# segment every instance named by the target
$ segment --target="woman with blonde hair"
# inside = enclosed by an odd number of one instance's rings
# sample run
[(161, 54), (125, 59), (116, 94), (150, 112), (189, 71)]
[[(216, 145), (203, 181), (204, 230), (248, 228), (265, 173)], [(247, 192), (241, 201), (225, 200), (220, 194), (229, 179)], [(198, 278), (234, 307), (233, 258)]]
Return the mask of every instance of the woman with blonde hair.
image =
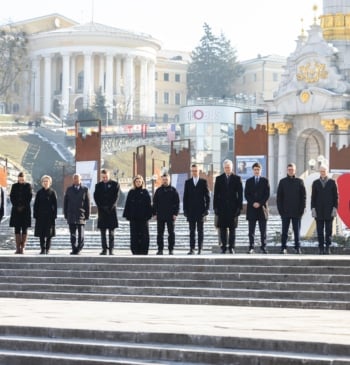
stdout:
[(131, 252), (136, 255), (147, 255), (149, 247), (149, 231), (148, 222), (152, 215), (152, 210), (150, 194), (145, 187), (144, 178), (140, 175), (136, 175), (133, 179), (133, 186), (128, 193), (124, 209), (123, 216), (125, 218), (130, 222), (130, 242)]
[(40, 254), (48, 254), (51, 246), (51, 240), (55, 235), (55, 221), (57, 217), (57, 195), (55, 191), (51, 187), (52, 183), (52, 179), (49, 175), (44, 175), (41, 179), (42, 188), (37, 192), (34, 203), (33, 211), (35, 220), (36, 218), (35, 225), (34, 236), (39, 237), (40, 241), (40, 245), (41, 249)]

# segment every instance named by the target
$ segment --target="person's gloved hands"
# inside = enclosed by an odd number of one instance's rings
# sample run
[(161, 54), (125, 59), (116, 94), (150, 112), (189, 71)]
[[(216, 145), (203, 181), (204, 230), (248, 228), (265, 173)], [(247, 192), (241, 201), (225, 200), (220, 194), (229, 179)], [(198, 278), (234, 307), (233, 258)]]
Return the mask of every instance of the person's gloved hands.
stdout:
[(312, 208), (311, 213), (313, 218), (317, 218), (316, 209), (314, 208)]

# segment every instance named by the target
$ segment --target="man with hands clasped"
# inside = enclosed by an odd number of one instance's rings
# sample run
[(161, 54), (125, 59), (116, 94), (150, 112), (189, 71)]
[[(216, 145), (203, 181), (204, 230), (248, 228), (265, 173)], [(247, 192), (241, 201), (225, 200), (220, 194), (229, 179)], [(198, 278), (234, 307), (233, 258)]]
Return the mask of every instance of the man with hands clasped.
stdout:
[(331, 243), (333, 219), (337, 216), (338, 202), (338, 191), (336, 183), (334, 180), (328, 177), (328, 170), (326, 166), (322, 165), (319, 167), (320, 178), (314, 181), (312, 185), (311, 206), (312, 216), (316, 221), (317, 232), (319, 247), (319, 254), (330, 254), (330, 247)]

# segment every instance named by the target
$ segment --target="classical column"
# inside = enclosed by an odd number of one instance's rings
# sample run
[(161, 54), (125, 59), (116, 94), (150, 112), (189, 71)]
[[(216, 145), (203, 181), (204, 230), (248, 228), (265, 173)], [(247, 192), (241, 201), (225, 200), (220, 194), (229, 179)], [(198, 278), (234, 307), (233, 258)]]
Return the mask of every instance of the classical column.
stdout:
[(118, 56), (116, 59), (116, 64), (115, 81), (115, 86), (116, 84), (115, 92), (118, 97), (121, 93), (121, 60)]
[(62, 105), (62, 111), (61, 118), (66, 116), (67, 115), (69, 111), (70, 100), (70, 87), (69, 83), (70, 79), (70, 54), (66, 53), (62, 54), (62, 97), (61, 101)]
[(132, 56), (127, 56), (124, 60), (124, 78), (124, 88), (125, 108), (124, 108), (126, 116), (132, 118), (134, 113), (133, 109), (134, 97), (134, 60)]
[(107, 103), (109, 109), (109, 113), (112, 113), (113, 99), (113, 55), (111, 54), (107, 54), (106, 57), (106, 91), (105, 89), (106, 105)]
[(100, 54), (99, 57), (99, 77), (98, 81), (99, 87), (100, 87), (102, 92), (104, 92), (104, 83), (105, 65), (105, 56), (104, 54)]
[(32, 100), (32, 106), (33, 110), (31, 111), (35, 112), (33, 113), (40, 112), (41, 108), (40, 107), (40, 82), (41, 84), (40, 75), (40, 59), (36, 57), (36, 58), (32, 59), (32, 83), (33, 87)]
[(76, 57), (73, 53), (70, 58), (71, 62), (70, 63), (70, 84), (72, 93), (75, 93), (76, 87), (76, 76), (77, 78), (76, 71)]
[(51, 111), (51, 96), (52, 92), (51, 87), (52, 83), (51, 74), (51, 55), (47, 55), (45, 56), (44, 57), (44, 91), (43, 114), (45, 115), (49, 115)]
[(155, 115), (155, 62), (153, 61), (149, 61), (148, 64), (148, 85), (147, 90), (148, 90), (147, 94), (148, 102), (148, 116), (152, 117), (152, 119)]
[(91, 106), (92, 86), (91, 82), (92, 62), (92, 53), (90, 52), (84, 52), (84, 80), (83, 101), (83, 108), (86, 109), (90, 107)]
[(142, 116), (148, 116), (148, 101), (146, 96), (147, 94), (148, 75), (147, 68), (147, 60), (143, 58), (140, 61), (140, 83), (139, 96), (140, 104), (139, 102), (140, 107), (139, 114)]
[(270, 184), (271, 194), (275, 194), (275, 176), (274, 149), (274, 145), (275, 127), (273, 123), (268, 123), (267, 128), (268, 128), (267, 133), (268, 131), (268, 171), (267, 171)]
[(338, 147), (340, 150), (343, 146), (347, 147), (349, 144), (349, 140), (348, 131), (349, 133), (350, 120), (349, 120), (345, 118), (340, 118), (342, 119), (335, 119), (334, 121), (335, 125), (337, 125), (339, 133), (338, 136)]
[(288, 148), (287, 141), (287, 137), (288, 131), (292, 128), (292, 124), (288, 122), (277, 122), (279, 123), (275, 123), (275, 127), (278, 131), (279, 138), (278, 151), (278, 165), (277, 169), (278, 173), (278, 181), (283, 177), (285, 176), (288, 162), (287, 159)]
[(322, 120), (321, 123), (324, 128), (325, 132), (325, 155), (324, 157), (328, 160), (326, 161), (330, 161), (330, 134), (333, 133), (334, 133), (336, 125), (335, 126), (334, 120)]

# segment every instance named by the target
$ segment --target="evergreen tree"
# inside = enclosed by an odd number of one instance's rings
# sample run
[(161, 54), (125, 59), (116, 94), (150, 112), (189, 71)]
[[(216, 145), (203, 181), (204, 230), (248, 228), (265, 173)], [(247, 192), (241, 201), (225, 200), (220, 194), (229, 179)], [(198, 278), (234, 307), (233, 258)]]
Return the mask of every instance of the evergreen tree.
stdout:
[(205, 35), (200, 39), (200, 45), (196, 47), (192, 54), (192, 60), (188, 68), (187, 79), (188, 98), (192, 99), (198, 97), (232, 97), (234, 93), (232, 88), (233, 82), (242, 72), (242, 68), (237, 61), (236, 51), (231, 45), (230, 41), (226, 39), (223, 33), (218, 37), (213, 34), (209, 25), (205, 23), (203, 27)]
[(95, 101), (93, 107), (93, 111), (95, 115), (96, 115), (98, 119), (102, 120), (102, 121), (106, 119), (107, 113), (106, 104), (106, 100), (105, 96), (102, 92), (102, 88), (100, 87), (96, 93), (95, 96)]

